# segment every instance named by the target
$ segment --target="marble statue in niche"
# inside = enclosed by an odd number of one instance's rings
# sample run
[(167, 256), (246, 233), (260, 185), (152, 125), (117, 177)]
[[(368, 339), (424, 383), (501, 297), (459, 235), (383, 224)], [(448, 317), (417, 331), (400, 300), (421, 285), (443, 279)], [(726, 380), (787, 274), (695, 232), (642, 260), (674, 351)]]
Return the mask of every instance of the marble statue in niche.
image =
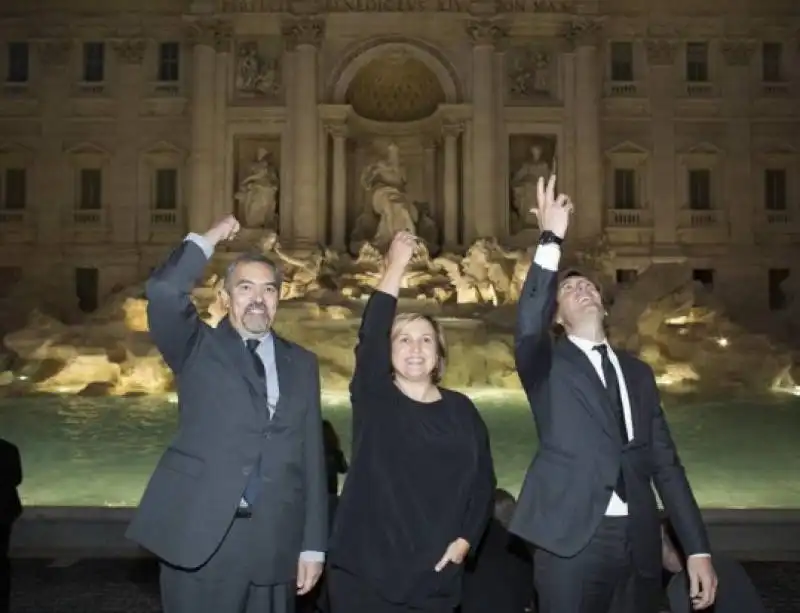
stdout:
[(550, 54), (540, 49), (519, 48), (509, 55), (508, 84), (509, 95), (513, 99), (522, 100), (549, 96), (551, 88), (550, 77), (550, 67), (551, 61)]
[[(373, 214), (378, 217), (377, 228), (370, 241), (380, 248), (386, 246), (397, 231), (404, 230), (415, 232), (418, 218), (418, 212), (414, 204), (410, 202), (406, 192), (407, 177), (405, 168), (401, 162), (399, 148), (396, 143), (391, 142), (386, 148), (384, 155), (366, 166), (361, 173), (360, 182), (362, 188), (367, 192), (371, 210), (364, 212), (356, 223), (356, 230), (367, 225), (365, 218)], [(352, 236), (353, 241), (364, 237)]]
[(235, 195), (238, 213), (245, 228), (277, 228), (277, 212), (279, 177), (277, 169), (271, 158), (270, 152), (265, 147), (259, 147), (256, 152), (255, 160), (251, 163), (246, 170)]
[(271, 97), (279, 94), (281, 85), (280, 65), (278, 59), (266, 60), (259, 51), (257, 43), (253, 42), (239, 44), (237, 57), (235, 79), (235, 86), (238, 93)]
[(512, 135), (509, 141), (509, 156), (510, 168), (515, 169), (510, 179), (510, 191), (511, 197), (509, 221), (509, 230), (512, 235), (526, 228), (536, 227), (536, 218), (530, 211), (536, 206), (536, 186), (539, 178), (547, 178), (556, 171), (556, 137), (544, 135)]

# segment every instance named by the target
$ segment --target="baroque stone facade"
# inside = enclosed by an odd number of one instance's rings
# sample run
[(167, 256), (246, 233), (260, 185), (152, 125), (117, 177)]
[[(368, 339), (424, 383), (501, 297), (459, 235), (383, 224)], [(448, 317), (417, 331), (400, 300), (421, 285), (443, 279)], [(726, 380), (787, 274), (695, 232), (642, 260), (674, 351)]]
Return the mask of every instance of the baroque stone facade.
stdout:
[(394, 228), (411, 224), (424, 236), (431, 251), (462, 251), (484, 236), (516, 249), (535, 242), (535, 221), (529, 213), (536, 178), (556, 171), (562, 189), (573, 195), (577, 205), (574, 244), (605, 243), (613, 252), (620, 283), (656, 262), (687, 260), (697, 277), (729, 303), (758, 310), (777, 305), (776, 288), (794, 268), (800, 231), (800, 23), (794, 15), (719, 12), (719, 16), (670, 14), (672, 2), (641, 8), (642, 2), (612, 3), (619, 14), (607, 13), (601, 0), (500, 0), (494, 3), (459, 0), (232, 0), (175, 2), (173, 12), (145, 1), (137, 13), (118, 13), (112, 3), (73, 13), (2, 9), (0, 63), (5, 78), (0, 94), (0, 289), (19, 278), (47, 289), (44, 300), (87, 310), (115, 289), (139, 281), (188, 230), (202, 230), (231, 210), (247, 221), (246, 241), (275, 230), (286, 248), (300, 252), (321, 244), (355, 253), (364, 241), (377, 242)]

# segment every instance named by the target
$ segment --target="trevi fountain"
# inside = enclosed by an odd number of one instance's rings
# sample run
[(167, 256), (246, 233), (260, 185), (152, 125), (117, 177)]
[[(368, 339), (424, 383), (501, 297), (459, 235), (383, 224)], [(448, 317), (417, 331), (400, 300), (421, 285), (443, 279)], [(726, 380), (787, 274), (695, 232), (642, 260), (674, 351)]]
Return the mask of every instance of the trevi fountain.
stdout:
[[(283, 270), (282, 301), (276, 326), (279, 333), (313, 350), (319, 356), (324, 390), (345, 390), (353, 367), (353, 349), (363, 304), (381, 276), (384, 249), (395, 230), (410, 229), (422, 238), (420, 249), (404, 279), (400, 308), (422, 311), (440, 318), (445, 323), (451, 354), (445, 384), (464, 389), (518, 390), (513, 357), (513, 328), (520, 289), (532, 260), (533, 249), (515, 248), (490, 237), (477, 239), (463, 254), (449, 251), (438, 244), (439, 230), (422, 202), (412, 200), (407, 190), (408, 180), (397, 143), (389, 141), (363, 166), (359, 181), (366, 203), (351, 232), (348, 249), (336, 250), (321, 245), (311, 250), (284, 249), (277, 233), (279, 176), (268, 150), (257, 147), (252, 162), (246, 165), (234, 197), (235, 209), (245, 228), (236, 241), (222, 247), (212, 260), (205, 277), (191, 295), (203, 319), (213, 327), (224, 314), (218, 296), (226, 265), (242, 251), (258, 251), (277, 261)], [(615, 344), (639, 355), (654, 368), (661, 387), (671, 393), (704, 393), (776, 391), (798, 394), (794, 379), (796, 356), (791, 346), (774, 340), (781, 334), (756, 333), (726, 317), (724, 308), (691, 279), (690, 269), (679, 263), (654, 263), (629, 284), (614, 284), (614, 254), (602, 239), (588, 245), (568, 245), (565, 265), (584, 269), (607, 289), (610, 334)], [(3, 394), (12, 396), (38, 393), (124, 396), (169, 393), (173, 388), (172, 377), (148, 336), (145, 298), (142, 284), (118, 290), (101, 308), (77, 322), (66, 323), (34, 307), (24, 327), (5, 336), (4, 371), (1, 376)], [(523, 162), (510, 180), (516, 223), (530, 225), (529, 212), (534, 202), (536, 181), (554, 169), (542, 156), (541, 144), (531, 146), (529, 161)], [(791, 338), (789, 314), (784, 320), (784, 338)], [(22, 288), (8, 302), (25, 301)]]

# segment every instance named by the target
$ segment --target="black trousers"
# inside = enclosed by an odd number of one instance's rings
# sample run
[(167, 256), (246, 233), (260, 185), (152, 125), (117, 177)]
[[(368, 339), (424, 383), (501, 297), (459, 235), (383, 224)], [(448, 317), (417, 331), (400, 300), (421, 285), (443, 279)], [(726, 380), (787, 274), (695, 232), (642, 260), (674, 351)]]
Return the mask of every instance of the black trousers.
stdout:
[(661, 589), (660, 578), (643, 577), (637, 572), (632, 560), (629, 535), (629, 520), (624, 517), (606, 517), (601, 522), (598, 529), (586, 548), (573, 557), (564, 558), (540, 549), (534, 551), (534, 581), (538, 596), (538, 613), (658, 613)]
[(8, 613), (10, 610), (10, 592), (11, 572), (9, 556), (10, 537), (12, 524), (0, 523), (0, 613)]
[(288, 584), (261, 585), (253, 581), (255, 574), (246, 552), (249, 547), (270, 545), (253, 542), (248, 523), (251, 519), (236, 519), (218, 549), (207, 563), (198, 569), (181, 569), (162, 562), (160, 570), (160, 585), (163, 613), (295, 613), (296, 586)]
[(452, 613), (453, 609), (450, 605), (445, 605), (435, 600), (417, 607), (389, 602), (382, 598), (375, 588), (363, 579), (336, 567), (327, 569), (327, 585), (329, 596), (330, 613)]

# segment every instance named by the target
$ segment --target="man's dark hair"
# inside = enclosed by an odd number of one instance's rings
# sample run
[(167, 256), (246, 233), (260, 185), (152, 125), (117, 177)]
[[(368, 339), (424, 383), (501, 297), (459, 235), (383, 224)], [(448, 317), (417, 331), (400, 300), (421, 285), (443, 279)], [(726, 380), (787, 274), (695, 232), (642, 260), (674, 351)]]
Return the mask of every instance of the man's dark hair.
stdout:
[(236, 269), (240, 264), (253, 263), (260, 263), (270, 268), (274, 275), (277, 288), (280, 290), (282, 282), (282, 273), (280, 267), (270, 258), (258, 252), (246, 253), (237, 256), (227, 267), (225, 273), (223, 286), (229, 293), (231, 289), (229, 285), (233, 274)]

